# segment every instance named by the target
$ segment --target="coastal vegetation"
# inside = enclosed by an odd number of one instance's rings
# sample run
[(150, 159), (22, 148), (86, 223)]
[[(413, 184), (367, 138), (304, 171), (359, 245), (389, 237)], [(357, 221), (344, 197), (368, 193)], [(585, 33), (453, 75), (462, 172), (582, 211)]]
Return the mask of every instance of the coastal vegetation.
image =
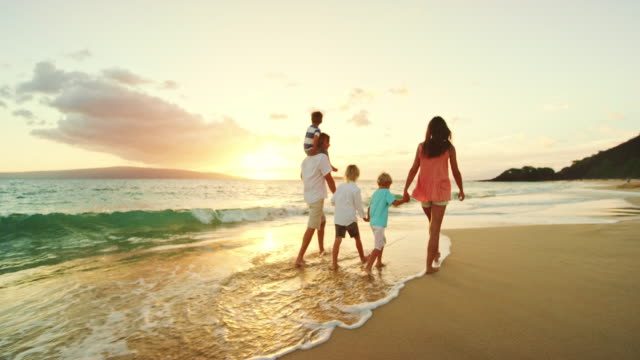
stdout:
[(508, 169), (490, 181), (534, 181), (557, 180), (596, 179), (640, 178), (640, 135), (626, 142), (609, 149), (579, 160), (574, 160), (572, 165), (568, 166), (557, 172), (551, 168), (547, 167), (538, 168), (530, 166), (525, 166), (521, 169), (515, 168)]

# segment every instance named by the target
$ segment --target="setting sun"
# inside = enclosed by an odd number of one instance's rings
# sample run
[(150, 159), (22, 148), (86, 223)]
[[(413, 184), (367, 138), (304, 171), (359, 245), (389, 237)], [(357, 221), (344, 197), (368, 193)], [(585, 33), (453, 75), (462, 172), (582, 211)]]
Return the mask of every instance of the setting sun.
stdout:
[(291, 167), (295, 168), (295, 159), (290, 155), (285, 155), (285, 148), (275, 143), (271, 143), (264, 146), (257, 151), (241, 156), (240, 164), (242, 175), (253, 179), (268, 180), (290, 177)]

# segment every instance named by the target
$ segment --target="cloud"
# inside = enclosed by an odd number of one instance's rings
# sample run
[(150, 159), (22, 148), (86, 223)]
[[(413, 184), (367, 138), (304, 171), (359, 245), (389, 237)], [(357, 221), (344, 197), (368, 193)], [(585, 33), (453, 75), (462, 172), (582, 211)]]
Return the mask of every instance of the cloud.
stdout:
[(35, 115), (30, 111), (25, 109), (20, 109), (13, 111), (12, 114), (17, 117), (21, 117), (27, 119), (27, 120), (31, 120), (35, 119)]
[(178, 88), (178, 83), (174, 81), (170, 80), (167, 80), (163, 82), (161, 86), (162, 89), (173, 90)]
[(272, 113), (274, 114), (270, 114), (270, 118), (275, 120), (286, 119), (288, 118), (288, 115), (286, 114)]
[(551, 111), (564, 110), (569, 109), (569, 103), (551, 103), (543, 105), (544, 110)]
[(92, 55), (88, 49), (83, 49), (75, 52), (69, 53), (68, 52), (67, 56), (77, 61), (83, 61), (87, 59), (92, 56)]
[(36, 125), (40, 125), (40, 126), (45, 124), (45, 120), (38, 120), (38, 119), (31, 111), (24, 109), (19, 109), (12, 112), (13, 116), (24, 118), (27, 125), (33, 126)]
[(356, 114), (355, 114), (346, 122), (353, 123), (355, 126), (360, 127), (369, 126), (371, 123), (368, 118), (368, 111), (364, 110), (362, 110)]
[(103, 71), (104, 77), (120, 82), (127, 85), (134, 86), (150, 83), (151, 81), (140, 76), (135, 74), (128, 70), (120, 68), (111, 68)]
[[(44, 82), (57, 84), (46, 89), (58, 89), (47, 106), (61, 113), (62, 117), (55, 127), (31, 130), (31, 135), (87, 150), (112, 154), (126, 160), (151, 164), (187, 167), (228, 165), (234, 162), (238, 155), (273, 141), (294, 142), (293, 138), (281, 138), (257, 135), (239, 126), (233, 119), (226, 117), (216, 121), (207, 121), (203, 118), (161, 98), (149, 95), (139, 89), (125, 86), (120, 82), (111, 81), (105, 74), (92, 76), (83, 73), (68, 73), (49, 66), (48, 73), (58, 74), (56, 81)], [(36, 86), (41, 84), (42, 66), (36, 66), (34, 78), (23, 90), (41, 91), (42, 87)], [(73, 74), (72, 80), (66, 79)]]
[(623, 137), (628, 137), (630, 138), (637, 135), (636, 131), (620, 130), (614, 129), (606, 125), (602, 125), (600, 126), (592, 126), (588, 127), (588, 130), (593, 133), (600, 135), (610, 136)]
[(625, 115), (622, 113), (612, 113), (608, 115), (608, 119), (611, 120), (623, 120), (625, 119)]
[(350, 92), (347, 100), (345, 104), (340, 107), (340, 110), (348, 110), (354, 106), (359, 105), (371, 103), (373, 101), (374, 97), (373, 93), (360, 88), (353, 88)]
[(13, 97), (12, 92), (10, 87), (5, 85), (5, 86), (0, 87), (0, 97), (7, 99), (11, 99)]
[(88, 75), (80, 72), (66, 72), (62, 70), (58, 70), (52, 62), (39, 62), (35, 68), (33, 78), (29, 81), (18, 84), (17, 89), (17, 93), (21, 94), (28, 93), (37, 93), (54, 94), (59, 92), (66, 86), (68, 86), (78, 81), (88, 80)]
[(546, 148), (550, 148), (556, 145), (557, 144), (557, 140), (553, 138), (547, 136), (543, 136), (538, 138), (538, 142), (540, 147)]
[(387, 91), (390, 93), (396, 95), (400, 95), (405, 96), (409, 94), (409, 90), (405, 87), (401, 87), (403, 88), (391, 88)]

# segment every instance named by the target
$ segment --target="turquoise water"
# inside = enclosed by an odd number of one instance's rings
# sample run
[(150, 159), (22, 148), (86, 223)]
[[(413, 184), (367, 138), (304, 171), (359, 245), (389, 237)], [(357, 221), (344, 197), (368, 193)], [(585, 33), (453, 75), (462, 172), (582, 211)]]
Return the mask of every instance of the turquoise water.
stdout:
[[(363, 280), (352, 241), (345, 239), (341, 253), (341, 271), (328, 272), (329, 256), (318, 256), (314, 239), (308, 253), (309, 266), (302, 271), (291, 268), (304, 229), (306, 209), (300, 181), (186, 180), (15, 180), (0, 180), (0, 358), (161, 358), (166, 356), (220, 358), (272, 357), (300, 347), (308, 347), (326, 340), (335, 326), (358, 327), (372, 315), (371, 310), (395, 297), (405, 281), (423, 272), (425, 240), (426, 221), (416, 202), (392, 210), (385, 256), (391, 263), (371, 281)], [(445, 217), (443, 246), (448, 246), (447, 228), (541, 224), (612, 222), (614, 210), (628, 205), (622, 198), (633, 195), (612, 191), (594, 190), (581, 183), (565, 182), (541, 183), (493, 183), (471, 182), (465, 183), (466, 201), (451, 201)], [(328, 224), (326, 246), (329, 250), (333, 241), (332, 209), (327, 201)], [(373, 181), (360, 181), (365, 204), (377, 186)], [(365, 250), (371, 249), (371, 237), (364, 223), (360, 223)], [(390, 190), (399, 195), (403, 183), (397, 182)]]

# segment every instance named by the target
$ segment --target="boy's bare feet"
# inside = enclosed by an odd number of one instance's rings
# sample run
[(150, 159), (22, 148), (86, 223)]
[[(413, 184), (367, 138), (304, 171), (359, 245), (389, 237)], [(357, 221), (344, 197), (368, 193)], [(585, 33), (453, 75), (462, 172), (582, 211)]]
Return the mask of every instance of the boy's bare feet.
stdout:
[(426, 274), (432, 274), (439, 271), (439, 270), (440, 269), (436, 268), (431, 267), (433, 268), (429, 268), (426, 270)]

